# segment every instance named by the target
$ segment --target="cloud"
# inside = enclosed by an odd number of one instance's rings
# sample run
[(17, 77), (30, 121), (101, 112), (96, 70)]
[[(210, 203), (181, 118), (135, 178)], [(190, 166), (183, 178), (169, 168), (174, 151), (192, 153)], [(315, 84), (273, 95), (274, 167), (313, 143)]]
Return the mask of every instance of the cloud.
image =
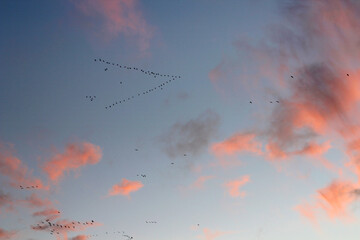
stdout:
[(60, 211), (58, 209), (52, 208), (47, 208), (47, 209), (40, 211), (34, 212), (32, 215), (32, 216), (37, 217), (45, 217), (46, 219), (53, 220), (60, 217)]
[(42, 168), (43, 170), (53, 182), (56, 182), (63, 176), (64, 172), (68, 172), (71, 170), (75, 170), (86, 165), (91, 164), (95, 164), (99, 162), (102, 156), (102, 152), (100, 147), (87, 142), (83, 142), (81, 143), (74, 143), (68, 144), (64, 152), (65, 153), (57, 153), (48, 161), (43, 164)]
[(70, 239), (73, 240), (86, 240), (89, 238), (85, 235), (80, 235), (76, 236)]
[(113, 186), (112, 187), (109, 191), (108, 195), (111, 196), (122, 194), (121, 195), (129, 196), (131, 192), (133, 192), (137, 191), (144, 186), (143, 185), (140, 181), (131, 181), (124, 178), (123, 178), (121, 182), (120, 183)]
[(200, 236), (201, 239), (208, 240), (213, 240), (227, 234), (229, 234), (229, 232), (219, 231), (213, 231), (207, 228), (204, 228), (203, 230), (204, 236)]
[(16, 235), (16, 232), (14, 231), (7, 231), (1, 228), (0, 229), (0, 238), (1, 240), (4, 239), (4, 240), (6, 239), (10, 239)]
[(226, 182), (224, 185), (228, 192), (231, 197), (244, 197), (246, 196), (246, 192), (242, 191), (241, 193), (240, 188), (250, 181), (250, 176), (248, 175), (246, 175), (238, 179)]
[(39, 197), (36, 193), (32, 193), (31, 195), (23, 200), (18, 200), (22, 203), (31, 208), (35, 208), (48, 207), (52, 205), (52, 203), (51, 201), (47, 199), (43, 199)]
[[(360, 3), (356, 1), (321, 0), (317, 1), (305, 0), (293, 0), (281, 5), (282, 23), (268, 26), (264, 39), (257, 42), (241, 38), (234, 43), (236, 57), (225, 57), (208, 75), (216, 90), (228, 94), (241, 89), (242, 93), (260, 93), (251, 97), (261, 102), (268, 102), (267, 98), (278, 99), (279, 103), (273, 104), (270, 111), (264, 113), (263, 121), (251, 131), (245, 130), (232, 134), (232, 136), (251, 134), (256, 141), (264, 146), (266, 159), (271, 161), (282, 160), (287, 160), (295, 156), (311, 157), (322, 164), (327, 168), (337, 171), (336, 167), (321, 156), (331, 148), (330, 142), (319, 143), (321, 138), (328, 137), (340, 136), (340, 140), (344, 142), (351, 160), (350, 166), (360, 177), (360, 171), (356, 139), (360, 139), (358, 124), (360, 93), (360, 62), (359, 53)], [(223, 154), (230, 154), (244, 152), (243, 144), (228, 151), (221, 149)], [(224, 143), (233, 138), (229, 137)]]
[(8, 211), (10, 211), (14, 209), (14, 199), (8, 194), (3, 193), (0, 189), (0, 215), (1, 213), (1, 209), (4, 208)]
[(179, 156), (183, 156), (183, 154), (189, 154), (196, 155), (205, 149), (209, 144), (211, 139), (217, 132), (219, 126), (220, 120), (219, 115), (209, 110), (199, 115), (196, 119), (192, 119), (187, 122), (183, 123), (178, 122), (173, 125), (165, 134), (161, 136), (161, 140), (164, 146), (164, 149), (167, 155), (172, 158)]
[(214, 154), (218, 156), (227, 155), (232, 155), (243, 152), (249, 152), (257, 154), (261, 154), (262, 153), (261, 148), (261, 143), (257, 142), (254, 138), (256, 137), (256, 135), (251, 133), (237, 133), (222, 142), (212, 144), (211, 149)]
[[(54, 221), (50, 221), (51, 225), (46, 222), (43, 224), (37, 225), (33, 225), (31, 226), (32, 230), (38, 231), (42, 231), (56, 234), (57, 239), (63, 239), (67, 240), (68, 239), (67, 234), (70, 232), (75, 232), (84, 231), (89, 228), (94, 227), (101, 226), (102, 224), (98, 222), (80, 222), (72, 220), (72, 221), (64, 219), (59, 219), (61, 220)], [(81, 236), (80, 234), (78, 237)]]
[(356, 194), (354, 194), (355, 188), (355, 184), (349, 181), (341, 180), (335, 180), (327, 186), (323, 188), (318, 190), (314, 198), (314, 202), (311, 204), (306, 203), (298, 205), (295, 209), (299, 211), (303, 216), (309, 219), (313, 223), (317, 224), (317, 219), (320, 213), (325, 213), (328, 218), (332, 220), (337, 218), (342, 219), (350, 219), (352, 216), (349, 210), (350, 205), (356, 200)]
[(12, 145), (0, 143), (0, 174), (6, 177), (9, 181), (12, 186), (18, 189), (20, 185), (33, 186), (37, 185), (39, 189), (48, 189), (43, 184), (41, 180), (32, 176), (32, 171), (29, 171), (27, 167), (22, 162), (20, 159), (14, 156), (14, 151)]
[(131, 39), (137, 39), (137, 41), (140, 51), (146, 51), (149, 47), (151, 39), (153, 35), (153, 28), (145, 20), (141, 11), (138, 6), (139, 4), (137, 0), (109, 0), (105, 1), (95, 0), (71, 0), (70, 2), (74, 4), (77, 10), (79, 10), (88, 20), (86, 21), (93, 20), (95, 26), (94, 31), (101, 32), (106, 38), (111, 39), (121, 36)]
[(189, 189), (199, 189), (203, 188), (204, 185), (206, 181), (207, 181), (215, 177), (213, 176), (201, 176), (197, 178), (196, 181), (192, 183), (189, 187)]

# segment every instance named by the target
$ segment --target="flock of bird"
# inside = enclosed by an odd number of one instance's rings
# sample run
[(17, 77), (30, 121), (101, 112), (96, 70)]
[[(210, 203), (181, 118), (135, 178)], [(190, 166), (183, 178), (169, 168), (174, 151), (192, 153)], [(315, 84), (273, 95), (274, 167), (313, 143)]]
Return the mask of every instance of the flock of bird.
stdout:
[(45, 221), (41, 221), (41, 225), (40, 223), (35, 226), (32, 227), (32, 229), (37, 230), (49, 230), (49, 231), (51, 235), (55, 234), (59, 234), (63, 231), (65, 231), (69, 229), (76, 229), (80, 227), (78, 226), (88, 225), (92, 225), (96, 222), (93, 220), (92, 220), (88, 222), (79, 222), (81, 221), (74, 222), (74, 221), (69, 224), (61, 224), (55, 223), (50, 221), (50, 219), (46, 219)]
[(95, 96), (87, 96), (85, 97), (90, 99), (90, 101), (92, 101), (97, 97)]
[[(95, 63), (97, 61), (101, 63), (103, 63), (117, 67), (118, 67), (121, 69), (130, 70), (139, 71), (144, 74), (147, 75), (154, 77), (154, 78), (159, 77), (177, 78), (181, 78), (181, 76), (166, 74), (164, 74), (147, 70), (142, 69), (137, 67), (131, 67), (114, 63), (107, 61), (104, 60), (99, 58), (100, 59), (94, 59)], [(109, 70), (107, 69), (109, 68), (105, 68), (105, 71)]]
[(155, 221), (144, 221), (148, 224), (157, 224), (157, 222)]
[[(118, 100), (113, 102), (112, 104), (105, 106), (105, 109), (109, 109), (116, 106), (117, 105), (123, 104), (132, 100), (136, 97), (139, 97), (156, 91), (157, 90), (163, 90), (166, 85), (176, 80), (181, 78), (181, 76), (175, 75), (165, 74), (152, 71), (146, 70), (136, 67), (131, 67), (107, 61), (103, 60), (105, 59), (97, 58), (99, 59), (94, 59), (95, 62), (103, 63), (108, 65), (111, 66), (117, 67), (120, 69), (137, 71), (146, 75), (153, 77), (153, 78), (162, 77), (168, 78), (168, 80), (164, 81), (157, 85), (156, 85), (149, 89), (144, 90), (134, 95), (119, 99)], [(86, 96), (86, 98), (90, 98), (92, 102), (96, 96)], [(108, 67), (107, 67), (103, 70), (108, 71)], [(122, 82), (119, 83), (122, 84)]]
[(122, 234), (122, 236), (129, 238), (127, 239), (132, 239), (134, 238), (128, 235), (126, 235), (124, 231), (115, 231), (113, 232), (107, 232), (100, 234), (85, 235), (89, 238), (93, 238), (100, 237), (105, 235), (106, 236), (117, 235)]
[(36, 189), (40, 187), (37, 185), (25, 186), (27, 187), (20, 185), (20, 189), (23, 189), (21, 190), (26, 189)]

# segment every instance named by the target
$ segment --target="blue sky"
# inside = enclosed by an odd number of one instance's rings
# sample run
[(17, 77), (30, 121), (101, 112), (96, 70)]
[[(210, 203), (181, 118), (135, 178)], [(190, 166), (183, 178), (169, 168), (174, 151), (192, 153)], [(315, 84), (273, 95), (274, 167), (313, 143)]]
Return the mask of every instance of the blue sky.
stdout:
[[(356, 79), (360, 76), (357, 45), (359, 4), (353, 1), (236, 1), (199, 0), (195, 1), (85, 0), (47, 1), (19, 1), (0, 2), (0, 168), (0, 239), (100, 239), (127, 238), (131, 236), (135, 239), (309, 239), (355, 239), (358, 235), (358, 196), (360, 169), (357, 158), (358, 144), (357, 113), (360, 96)], [(94, 220), (96, 224), (87, 228), (76, 226), (75, 231), (54, 228), (32, 229), (47, 219), (65, 225), (73, 221), (88, 222)], [(100, 62), (99, 58), (117, 64), (181, 77), (168, 83), (161, 91), (158, 86), (171, 78), (149, 76), (138, 70), (128, 70)], [(37, 216), (33, 213), (55, 208), (62, 213)], [(132, 96), (133, 100), (105, 109), (110, 104)], [(36, 183), (41, 187), (34, 189), (20, 189), (19, 185), (30, 186)], [(50, 236), (51, 230), (61, 232)], [(96, 96), (92, 102), (87, 96)], [(144, 95), (147, 89), (155, 89)]]

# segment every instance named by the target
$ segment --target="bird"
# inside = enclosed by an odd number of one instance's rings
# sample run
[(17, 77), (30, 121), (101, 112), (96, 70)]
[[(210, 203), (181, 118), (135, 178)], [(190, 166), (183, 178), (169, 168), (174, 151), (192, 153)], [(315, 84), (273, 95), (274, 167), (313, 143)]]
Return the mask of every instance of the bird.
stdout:
[(135, 151), (138, 151), (137, 147), (136, 149), (135, 147)]
[(291, 75), (291, 78), (293, 78), (295, 77)]
[(108, 69), (109, 68), (105, 68), (104, 71), (107, 71)]
[(349, 74), (346, 75), (349, 76)]
[(278, 99), (276, 102), (279, 103)]
[(248, 102), (251, 104), (252, 104), (252, 101)]

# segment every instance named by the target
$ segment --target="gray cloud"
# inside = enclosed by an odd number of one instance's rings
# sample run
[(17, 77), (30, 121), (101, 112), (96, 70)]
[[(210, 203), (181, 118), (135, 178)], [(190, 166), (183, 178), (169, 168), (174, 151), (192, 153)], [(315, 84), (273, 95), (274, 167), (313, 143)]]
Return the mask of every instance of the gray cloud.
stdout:
[(177, 122), (164, 134), (159, 138), (163, 144), (163, 148), (165, 152), (168, 156), (172, 158), (186, 154), (193, 155), (197, 155), (207, 147), (212, 137), (217, 133), (220, 122), (220, 118), (218, 114), (211, 111), (207, 110), (196, 118), (184, 123)]

